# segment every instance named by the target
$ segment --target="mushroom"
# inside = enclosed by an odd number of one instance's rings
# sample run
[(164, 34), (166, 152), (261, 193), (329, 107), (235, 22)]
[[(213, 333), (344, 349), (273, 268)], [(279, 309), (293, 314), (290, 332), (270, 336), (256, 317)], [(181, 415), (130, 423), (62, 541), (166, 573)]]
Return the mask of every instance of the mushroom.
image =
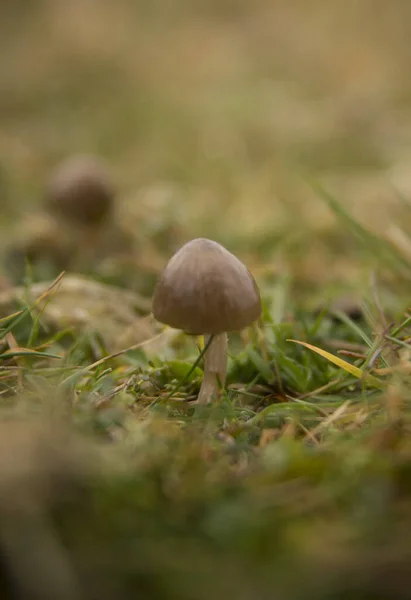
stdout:
[(127, 238), (127, 244), (123, 243), (127, 236), (122, 232), (117, 232), (118, 228), (113, 217), (113, 213), (116, 190), (105, 163), (93, 156), (83, 155), (77, 155), (66, 160), (59, 166), (51, 177), (46, 190), (46, 209), (57, 218), (61, 229), (68, 229), (77, 249), (73, 259), (73, 267), (82, 269), (86, 266), (93, 265), (114, 252), (117, 253), (117, 248), (112, 248), (112, 242), (118, 245), (114, 237), (118, 237), (122, 243), (121, 248), (128, 254), (131, 244)]
[(57, 227), (55, 222), (48, 217), (31, 215), (28, 219), (20, 224), (20, 230), (16, 240), (4, 250), (4, 268), (15, 284), (23, 281), (26, 272), (28, 262), (33, 270), (31, 275), (35, 280), (53, 278), (71, 266), (72, 249), (70, 241)]
[(325, 310), (330, 314), (333, 321), (338, 322), (341, 320), (337, 313), (342, 313), (348, 316), (352, 321), (360, 321), (364, 319), (364, 312), (362, 306), (361, 297), (357, 294), (353, 294), (347, 293), (332, 300), (328, 305), (324, 304), (320, 304), (314, 311), (315, 316), (317, 316)]
[(259, 292), (253, 276), (243, 263), (217, 242), (203, 238), (197, 238), (187, 243), (175, 253), (166, 266), (157, 283), (153, 298), (153, 315), (158, 321), (193, 335), (204, 335), (206, 346), (204, 376), (197, 402), (201, 404), (207, 403), (219, 395), (219, 387), (224, 385), (227, 365), (227, 332), (241, 330), (259, 318), (261, 311), (261, 304)]
[(63, 217), (74, 224), (93, 228), (102, 224), (109, 216), (113, 208), (115, 193), (115, 189), (105, 165), (95, 157), (86, 155), (79, 155), (70, 158), (63, 162), (56, 170), (50, 179), (46, 193), (46, 205), (51, 212)]

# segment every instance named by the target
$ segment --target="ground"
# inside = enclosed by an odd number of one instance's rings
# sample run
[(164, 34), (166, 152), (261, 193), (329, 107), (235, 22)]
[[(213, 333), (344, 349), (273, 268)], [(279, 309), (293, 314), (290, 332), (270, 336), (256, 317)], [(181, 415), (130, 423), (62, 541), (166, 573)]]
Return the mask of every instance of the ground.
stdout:
[[(291, 0), (138, 2), (22, 0), (0, 7), (0, 194), (2, 205), (1, 239), (3, 258), (16, 241), (30, 237), (44, 217), (44, 190), (51, 171), (67, 155), (86, 152), (104, 156), (118, 185), (117, 213), (102, 256), (86, 257), (78, 243), (74, 272), (42, 281), (28, 268), (21, 280), (1, 292), (0, 585), (4, 598), (133, 598), (137, 590), (144, 598), (273, 598), (409, 598), (411, 460), (409, 394), (409, 283), (411, 271), (411, 102), (409, 30), (411, 7), (406, 0), (345, 2)], [(202, 378), (201, 348), (196, 339), (162, 326), (150, 315), (150, 297), (159, 272), (177, 246), (198, 235), (216, 239), (241, 258), (255, 275), (263, 301), (262, 319), (246, 331), (231, 336), (227, 386), (218, 402), (206, 407), (193, 404)], [(118, 235), (133, 239), (134, 253), (127, 259), (110, 259), (110, 245)], [(7, 278), (10, 265), (4, 257), (2, 274)]]

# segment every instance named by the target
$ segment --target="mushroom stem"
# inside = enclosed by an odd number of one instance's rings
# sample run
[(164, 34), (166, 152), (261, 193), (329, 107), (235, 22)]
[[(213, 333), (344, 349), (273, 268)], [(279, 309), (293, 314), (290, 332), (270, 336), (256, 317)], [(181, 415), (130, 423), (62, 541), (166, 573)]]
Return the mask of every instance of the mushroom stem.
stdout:
[(80, 233), (79, 240), (79, 246), (81, 249), (82, 259), (85, 265), (88, 267), (89, 263), (93, 262), (96, 258), (96, 249), (99, 248), (102, 234), (100, 226), (85, 226)]
[[(207, 404), (219, 396), (221, 386), (224, 386), (226, 376), (227, 364), (227, 356), (228, 346), (227, 333), (215, 334), (205, 354), (205, 363), (203, 379), (197, 401), (198, 404)], [(204, 338), (205, 345), (207, 345), (211, 336), (207, 334)]]

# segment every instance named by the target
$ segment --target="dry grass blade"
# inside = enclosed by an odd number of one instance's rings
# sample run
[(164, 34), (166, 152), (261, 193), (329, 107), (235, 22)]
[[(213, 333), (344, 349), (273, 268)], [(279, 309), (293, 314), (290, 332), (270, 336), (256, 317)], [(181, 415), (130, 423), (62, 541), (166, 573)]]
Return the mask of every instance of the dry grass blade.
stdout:
[(386, 384), (382, 381), (357, 367), (326, 351), (313, 345), (300, 341), (289, 339), (288, 341), (301, 345), (315, 352), (340, 368), (357, 378), (363, 381), (373, 387), (384, 388)]
[(309, 436), (310, 438), (314, 436), (325, 429), (330, 425), (341, 418), (345, 414), (351, 403), (350, 401), (347, 401), (341, 405), (330, 415), (322, 421), (319, 425), (309, 432), (310, 434)]

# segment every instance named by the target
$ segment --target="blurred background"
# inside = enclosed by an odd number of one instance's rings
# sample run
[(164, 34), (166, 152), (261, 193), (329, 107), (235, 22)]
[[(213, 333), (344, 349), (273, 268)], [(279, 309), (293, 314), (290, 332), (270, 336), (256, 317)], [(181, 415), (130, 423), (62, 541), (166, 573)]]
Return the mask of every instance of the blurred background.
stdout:
[[(52, 171), (64, 159), (78, 152), (99, 155), (109, 165), (118, 188), (116, 219), (122, 228), (138, 239), (140, 252), (159, 250), (152, 264), (154, 273), (179, 243), (196, 236), (208, 236), (226, 244), (253, 264), (264, 264), (275, 273), (291, 270), (303, 282), (318, 284), (318, 280), (355, 282), (361, 274), (353, 259), (352, 241), (308, 183), (318, 180), (366, 226), (385, 235), (392, 224), (411, 225), (410, 212), (402, 200), (410, 192), (411, 132), (410, 32), (411, 6), (407, 0), (384, 1), (228, 0), (117, 0), (18, 0), (2, 3), (0, 10), (0, 190), (4, 244), (15, 236), (25, 236), (25, 228), (42, 208), (45, 186)], [(175, 233), (170, 242), (164, 231)]]
[[(411, 261), (411, 0), (4, 0), (0, 2), (0, 282), (1, 357), (0, 394), (4, 418), (0, 423), (0, 597), (21, 598), (68, 598), (134, 598), (136, 589), (149, 599), (268, 598), (347, 600), (387, 598), (406, 600), (410, 595), (410, 462), (409, 377), (376, 396), (348, 378), (315, 355), (288, 341), (304, 339), (345, 355), (365, 368), (395, 364), (391, 349), (409, 366), (409, 295)], [(243, 259), (255, 275), (266, 302), (263, 328), (232, 338), (227, 398), (215, 412), (189, 413), (201, 372), (192, 376), (194, 341), (151, 320), (149, 298), (160, 269), (179, 245), (197, 236), (212, 237)], [(54, 214), (50, 207), (50, 182), (61, 186), (60, 164), (77, 155), (96, 156), (108, 171), (103, 187), (114, 204), (99, 227)], [(383, 267), (383, 307), (367, 327), (314, 318), (289, 303), (311, 302), (317, 309), (329, 288), (335, 296), (370, 286), (370, 271)], [(10, 285), (56, 277), (64, 269), (70, 271), (56, 294), (44, 282), (32, 292), (44, 301), (36, 313), (20, 286), (17, 306), (9, 302)], [(20, 422), (26, 414), (40, 416), (38, 429)], [(356, 299), (350, 315), (352, 320), (363, 318)], [(398, 312), (398, 327), (390, 330), (391, 308)], [(318, 184), (340, 204), (325, 201)], [(41, 264), (36, 271), (27, 271), (27, 259)], [(364, 235), (361, 224), (378, 237)]]

